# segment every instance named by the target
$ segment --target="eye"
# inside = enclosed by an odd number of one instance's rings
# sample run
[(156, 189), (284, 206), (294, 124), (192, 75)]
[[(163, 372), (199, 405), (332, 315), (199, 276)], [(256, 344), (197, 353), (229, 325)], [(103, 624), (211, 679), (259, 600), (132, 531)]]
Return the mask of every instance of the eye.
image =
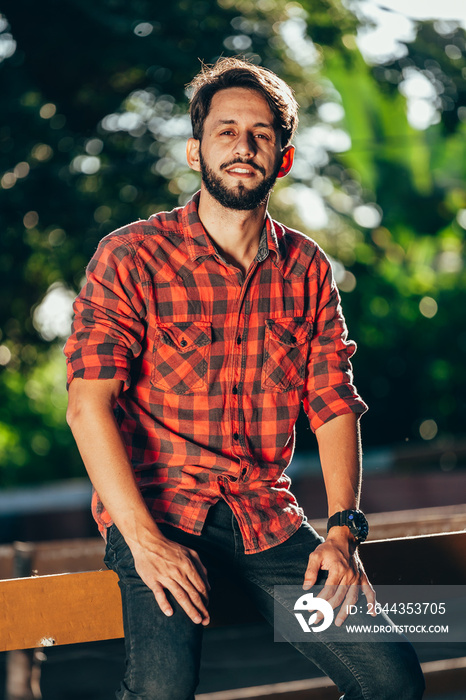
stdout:
[(225, 130), (221, 132), (220, 135), (229, 135), (233, 134), (233, 131), (231, 130)]

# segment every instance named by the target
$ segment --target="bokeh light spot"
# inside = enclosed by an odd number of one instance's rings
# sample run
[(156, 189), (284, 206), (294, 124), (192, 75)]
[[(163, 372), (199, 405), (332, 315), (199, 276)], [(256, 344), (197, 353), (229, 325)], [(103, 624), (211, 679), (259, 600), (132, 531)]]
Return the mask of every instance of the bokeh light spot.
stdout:
[(27, 176), (30, 171), (30, 167), (28, 163), (24, 161), (22, 161), (17, 164), (14, 169), (14, 173), (17, 179), (28, 177)]
[(1, 345), (0, 348), (0, 364), (1, 366), (5, 366), (10, 362), (11, 358), (12, 357), (11, 352), (7, 346), (5, 345)]
[(26, 229), (31, 229), (37, 226), (37, 225), (39, 221), (39, 216), (37, 212), (35, 211), (29, 211), (24, 215), (23, 220), (23, 225), (24, 225)]
[(462, 53), (458, 46), (457, 46), (453, 44), (449, 44), (445, 46), (445, 52), (448, 57), (452, 60), (460, 60), (462, 57)]
[(13, 172), (6, 172), (2, 177), (0, 181), (0, 183), (3, 189), (10, 189), (15, 185), (17, 181), (17, 177), (15, 173)]
[(421, 299), (419, 305), (419, 309), (422, 315), (427, 318), (433, 318), (437, 313), (438, 309), (438, 305), (436, 301), (432, 297), (426, 296)]
[(91, 175), (97, 173), (99, 170), (101, 165), (100, 160), (97, 156), (88, 156), (80, 155), (75, 157), (72, 161), (71, 165), (71, 169), (76, 172), (80, 172), (87, 175)]
[(96, 156), (100, 154), (103, 148), (104, 144), (102, 140), (98, 138), (93, 138), (86, 142), (85, 149), (88, 154), (92, 156)]
[(146, 22), (142, 22), (142, 23), (137, 24), (133, 31), (137, 36), (141, 37), (145, 37), (150, 35), (153, 31), (153, 25), (150, 23)]
[(60, 228), (56, 228), (51, 231), (48, 236), (48, 241), (51, 246), (56, 247), (62, 245), (66, 238), (66, 234), (64, 230)]
[(461, 209), (457, 211), (456, 219), (457, 221), (460, 226), (464, 229), (466, 229), (466, 209)]
[(355, 275), (349, 271), (345, 271), (344, 277), (340, 282), (338, 286), (341, 291), (348, 293), (353, 292), (356, 287), (357, 281)]
[(33, 323), (35, 328), (45, 340), (51, 341), (57, 338), (64, 338), (69, 335), (71, 328), (71, 322), (73, 314), (72, 306), (75, 296), (75, 294), (65, 287), (63, 283), (57, 282), (50, 286), (45, 296), (39, 305), (35, 309), (33, 315)]
[(436, 422), (432, 419), (427, 419), (422, 422), (419, 428), (419, 433), (422, 439), (427, 440), (431, 440), (435, 438), (438, 432), (438, 427)]
[(366, 204), (358, 206), (354, 209), (353, 216), (356, 223), (363, 228), (375, 228), (380, 225), (382, 218), (382, 211), (376, 204)]
[(110, 219), (112, 212), (110, 207), (103, 205), (99, 207), (94, 211), (94, 220), (98, 223), (103, 223)]
[(34, 146), (31, 152), (31, 156), (36, 160), (41, 162), (45, 162), (50, 159), (53, 155), (53, 150), (49, 145), (40, 143)]
[(31, 448), (36, 454), (40, 456), (44, 456), (48, 454), (50, 450), (51, 444), (48, 438), (44, 435), (40, 433), (36, 433), (31, 440)]
[(55, 115), (57, 110), (56, 106), (52, 103), (45, 103), (40, 109), (39, 113), (42, 119), (50, 119)]

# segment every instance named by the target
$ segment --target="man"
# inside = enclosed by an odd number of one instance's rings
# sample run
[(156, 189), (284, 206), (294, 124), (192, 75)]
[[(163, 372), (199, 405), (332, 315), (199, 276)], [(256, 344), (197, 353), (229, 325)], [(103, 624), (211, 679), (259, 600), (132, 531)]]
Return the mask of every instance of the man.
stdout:
[[(307, 589), (328, 577), (323, 595), (339, 612), (335, 623), (340, 624), (359, 584), (370, 602), (375, 598), (355, 549), (365, 535), (365, 519), (359, 512), (360, 460), (358, 418), (366, 408), (352, 384), (350, 358), (356, 346), (349, 341), (329, 263), (314, 241), (269, 219), (267, 201), (276, 178), (285, 176), (292, 166), (294, 149), (291, 142), (297, 123), (297, 105), (289, 87), (273, 73), (236, 59), (221, 59), (212, 69), (204, 69), (192, 83), (191, 115), (194, 135), (187, 143), (187, 163), (202, 176), (201, 190), (185, 207), (128, 225), (103, 239), (88, 268), (87, 284), (76, 301), (73, 332), (64, 350), (68, 358), (69, 398), (68, 420), (94, 487), (93, 512), (107, 543), (106, 562), (120, 576), (128, 667), (117, 698), (193, 699), (198, 677), (202, 628), (209, 623), (208, 590), (218, 568), (240, 580), (266, 617), (272, 620), (274, 584), (298, 585)], [(348, 700), (414, 699), (422, 696), (423, 682), (416, 656), (407, 642), (345, 645), (314, 643), (294, 645), (333, 678)], [(317, 438), (328, 500), (330, 530), (324, 543), (310, 526), (289, 489), (290, 480), (284, 473), (294, 449), (294, 427), (302, 401)]]

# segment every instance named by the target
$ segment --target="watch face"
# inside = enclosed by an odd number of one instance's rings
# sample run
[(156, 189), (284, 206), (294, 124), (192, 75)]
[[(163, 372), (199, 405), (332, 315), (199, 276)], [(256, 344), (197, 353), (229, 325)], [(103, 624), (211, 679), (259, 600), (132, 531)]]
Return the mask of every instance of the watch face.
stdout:
[(368, 524), (366, 519), (364, 515), (361, 511), (352, 511), (348, 513), (347, 519), (350, 530), (355, 537), (358, 541), (363, 542), (367, 538), (368, 532)]

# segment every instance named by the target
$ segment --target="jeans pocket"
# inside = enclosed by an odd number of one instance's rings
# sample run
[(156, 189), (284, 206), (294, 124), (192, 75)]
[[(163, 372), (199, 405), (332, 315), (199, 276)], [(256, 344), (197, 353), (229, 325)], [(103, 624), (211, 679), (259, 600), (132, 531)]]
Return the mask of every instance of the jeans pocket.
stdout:
[(206, 381), (209, 364), (210, 352), (212, 337), (210, 322), (194, 321), (173, 323), (162, 323), (157, 325), (151, 380), (153, 386), (178, 395), (191, 393), (207, 387)]
[(106, 566), (114, 571), (122, 578), (127, 573), (131, 574), (135, 571), (133, 555), (122, 535), (114, 524), (107, 530), (107, 542), (104, 560)]
[(304, 384), (308, 354), (312, 332), (312, 323), (302, 318), (290, 318), (270, 319), (266, 320), (266, 331), (264, 349), (264, 361), (262, 371), (262, 388), (275, 391), (286, 391), (300, 387)]

